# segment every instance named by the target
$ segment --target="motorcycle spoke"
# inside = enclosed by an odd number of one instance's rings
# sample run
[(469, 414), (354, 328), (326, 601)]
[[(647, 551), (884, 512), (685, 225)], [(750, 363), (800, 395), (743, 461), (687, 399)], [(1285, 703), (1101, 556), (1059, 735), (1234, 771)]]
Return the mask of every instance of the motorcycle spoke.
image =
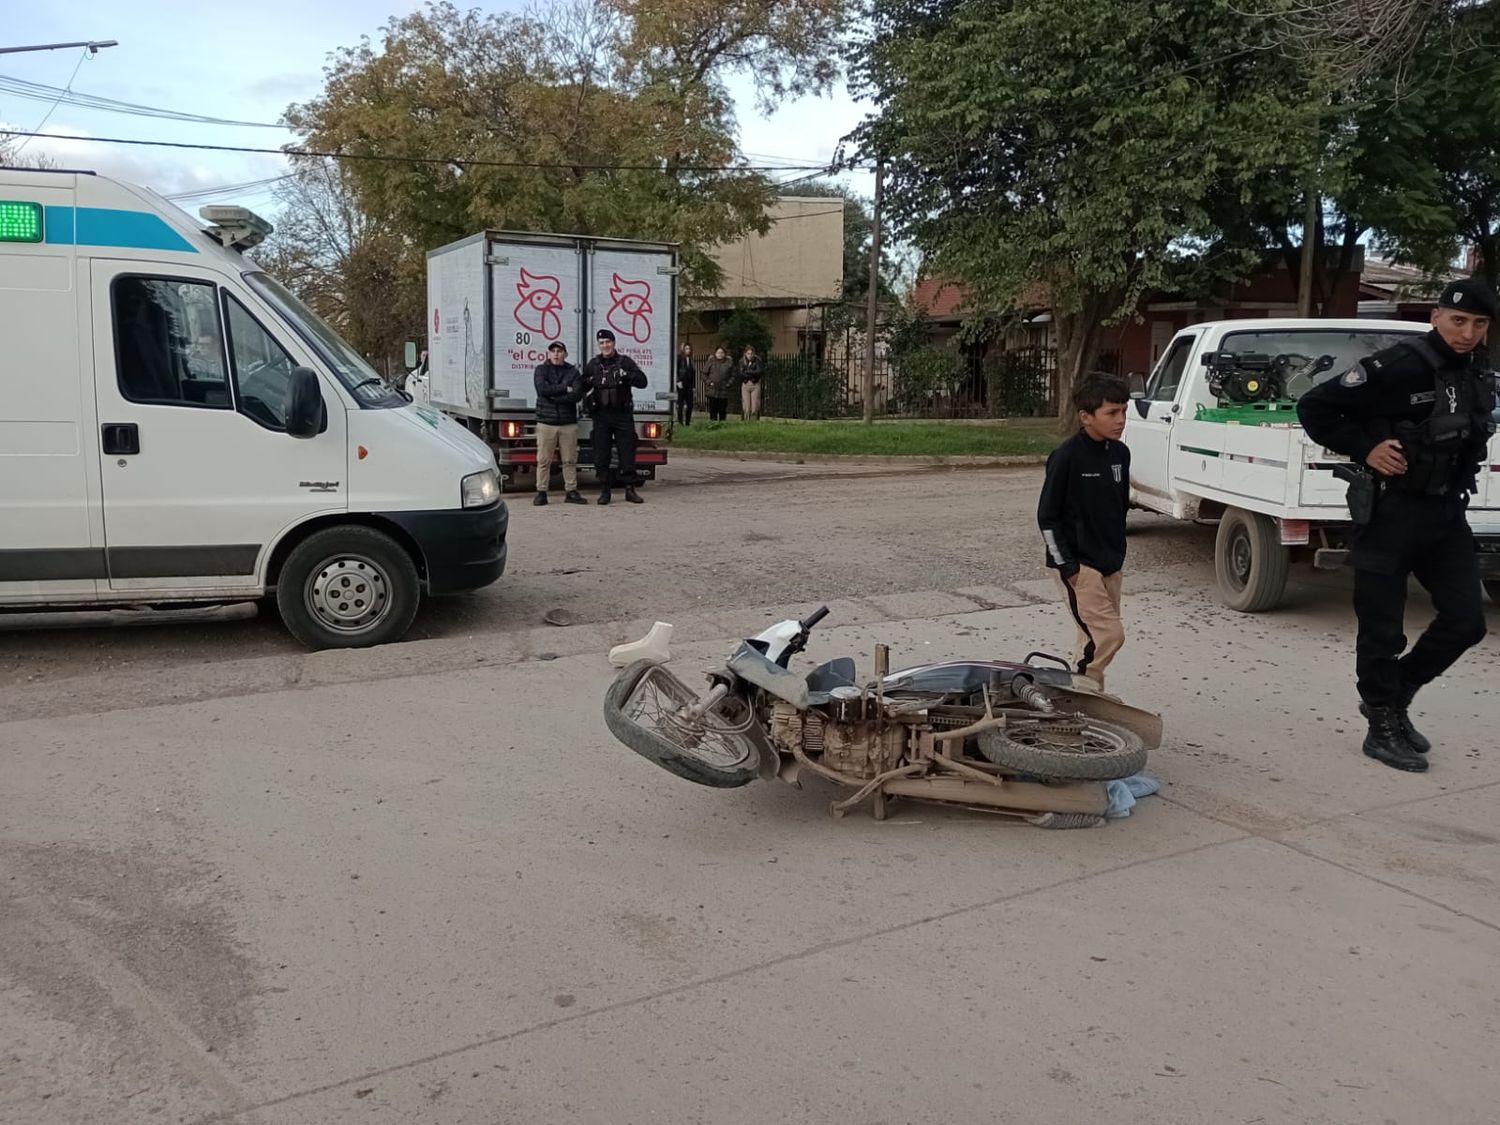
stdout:
[(671, 741), (701, 756), (735, 764), (745, 759), (744, 731), (749, 724), (728, 725), (713, 721), (717, 718), (712, 711), (700, 717), (686, 713), (699, 700), (681, 689), (675, 680), (649, 672), (642, 677), (625, 710), (626, 716), (639, 725), (656, 730)]
[(1026, 722), (1010, 724), (1006, 732), (1011, 741), (1053, 752), (1087, 755), (1114, 752), (1122, 748), (1124, 742), (1112, 733), (1087, 724), (1062, 721), (1054, 723)]

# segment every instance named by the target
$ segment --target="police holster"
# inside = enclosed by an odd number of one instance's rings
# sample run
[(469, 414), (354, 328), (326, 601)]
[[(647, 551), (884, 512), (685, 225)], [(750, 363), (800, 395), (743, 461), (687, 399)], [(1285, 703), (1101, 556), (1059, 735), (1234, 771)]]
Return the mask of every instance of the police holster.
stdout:
[(1358, 465), (1348, 463), (1335, 466), (1334, 474), (1347, 483), (1347, 502), (1353, 524), (1360, 527), (1367, 526), (1373, 519), (1379, 487), (1374, 473)]

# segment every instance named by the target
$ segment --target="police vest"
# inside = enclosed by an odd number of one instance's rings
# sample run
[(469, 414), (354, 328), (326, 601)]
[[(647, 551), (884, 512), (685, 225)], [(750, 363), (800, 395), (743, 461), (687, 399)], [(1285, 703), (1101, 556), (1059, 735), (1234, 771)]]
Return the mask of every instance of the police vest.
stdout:
[(1388, 479), (1386, 489), (1404, 493), (1427, 496), (1442, 496), (1461, 483), (1458, 478), (1470, 443), (1477, 433), (1486, 433), (1490, 426), (1488, 398), (1480, 392), (1475, 375), (1471, 370), (1455, 370), (1448, 367), (1431, 343), (1424, 337), (1405, 342), (1425, 363), (1434, 379), (1432, 412), (1421, 421), (1401, 420), (1392, 425), (1393, 435), (1401, 444), (1407, 463), (1407, 473)]

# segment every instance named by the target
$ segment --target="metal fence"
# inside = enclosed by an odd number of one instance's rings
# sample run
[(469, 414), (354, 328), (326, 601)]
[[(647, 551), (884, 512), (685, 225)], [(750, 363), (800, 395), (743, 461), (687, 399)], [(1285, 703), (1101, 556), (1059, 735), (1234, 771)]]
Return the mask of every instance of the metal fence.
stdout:
[[(874, 370), (874, 400), (876, 416), (939, 419), (1051, 416), (1055, 409), (1054, 386), (1057, 357), (1052, 349), (1028, 348), (968, 354), (935, 348), (904, 359), (877, 354)], [(768, 417), (819, 419), (862, 416), (865, 356), (847, 352), (841, 355), (769, 356), (762, 386), (762, 414)], [(699, 376), (694, 409), (706, 412), (708, 398), (704, 379)], [(741, 405), (737, 388), (728, 402), (730, 417), (739, 417)]]

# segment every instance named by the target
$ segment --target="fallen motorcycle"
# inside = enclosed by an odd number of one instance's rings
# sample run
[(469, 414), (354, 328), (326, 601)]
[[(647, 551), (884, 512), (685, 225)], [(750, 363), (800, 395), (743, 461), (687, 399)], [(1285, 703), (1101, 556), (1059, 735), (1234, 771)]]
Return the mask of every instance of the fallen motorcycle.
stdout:
[(802, 620), (785, 620), (740, 643), (722, 668), (709, 673), (707, 690), (699, 694), (668, 669), (666, 648), (650, 639), (620, 647), (644, 654), (619, 673), (604, 699), (605, 724), (621, 743), (678, 776), (705, 786), (727, 788), (774, 776), (798, 786), (804, 771), (856, 792), (831, 806), (836, 817), (868, 800), (876, 819), (883, 819), (892, 798), (929, 800), (1001, 812), (1053, 828), (1099, 823), (1109, 802), (1103, 782), (1136, 774), (1161, 740), (1161, 718), (1104, 693), (1092, 680), (1073, 674), (1063, 659), (1032, 652), (1022, 662), (970, 661), (934, 663), (890, 672), (887, 646), (877, 646), (874, 678), (860, 681), (853, 658), (834, 659), (801, 676), (788, 669), (790, 658), (804, 650), (814, 627), (829, 613), (825, 606)]

